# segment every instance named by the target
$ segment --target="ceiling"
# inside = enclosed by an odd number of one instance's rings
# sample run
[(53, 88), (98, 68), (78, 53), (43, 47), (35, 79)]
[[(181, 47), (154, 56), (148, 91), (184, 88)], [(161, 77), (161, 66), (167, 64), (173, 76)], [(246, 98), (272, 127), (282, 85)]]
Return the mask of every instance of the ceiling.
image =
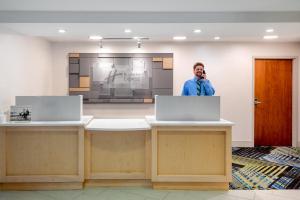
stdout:
[(300, 0), (208, 0), (136, 0), (65, 0), (14, 0), (0, 0), (0, 10), (21, 11), (140, 11), (174, 11), (178, 12), (191, 11), (203, 12), (218, 11), (300, 11)]
[[(186, 36), (188, 42), (201, 41), (213, 41), (214, 36), (220, 36), (222, 41), (238, 41), (261, 42), (267, 28), (272, 28), (275, 30), (272, 34), (279, 35), (278, 39), (271, 41), (288, 42), (300, 42), (300, 0), (209, 0), (150, 0), (109, 0), (23, 0), (0, 0), (0, 32), (12, 32), (32, 36), (45, 38), (50, 41), (59, 42), (72, 41), (87, 42), (89, 35), (100, 35), (103, 37), (149, 37), (151, 41), (173, 41), (172, 36)], [(132, 33), (126, 35), (123, 31), (127, 28), (131, 29)], [(66, 29), (66, 33), (63, 34), (57, 33), (60, 28)], [(203, 31), (198, 34), (193, 33), (193, 29), (200, 29)]]
[[(103, 24), (97, 23), (59, 23), (2, 23), (0, 26), (1, 30), (8, 30), (30, 36), (35, 36), (44, 38), (50, 41), (58, 42), (71, 41), (87, 42), (91, 40), (87, 39), (91, 35), (99, 35), (103, 37), (132, 37), (136, 36), (141, 37), (149, 37), (151, 41), (173, 41), (173, 36), (186, 36), (188, 41), (214, 41), (213, 37), (217, 36), (221, 37), (221, 41), (240, 41), (259, 42), (263, 41), (263, 35), (279, 35), (279, 39), (273, 41), (287, 42), (296, 42), (300, 41), (300, 23), (167, 23), (140, 23), (125, 24), (123, 23), (107, 23)], [(274, 28), (274, 33), (267, 34), (265, 30), (269, 28)], [(202, 32), (197, 34), (193, 33), (193, 29), (201, 29)], [(57, 33), (60, 28), (66, 29), (66, 33)], [(124, 29), (132, 29), (132, 33), (124, 33)]]

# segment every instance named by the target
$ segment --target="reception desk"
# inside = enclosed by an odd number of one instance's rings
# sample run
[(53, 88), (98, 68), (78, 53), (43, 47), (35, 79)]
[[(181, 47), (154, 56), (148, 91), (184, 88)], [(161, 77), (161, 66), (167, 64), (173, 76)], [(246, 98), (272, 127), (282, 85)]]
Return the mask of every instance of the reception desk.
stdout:
[(0, 187), (3, 189), (26, 190), (39, 189), (81, 189), (84, 178), (84, 127), (89, 123), (92, 118), (91, 116), (84, 116), (81, 121), (49, 121), (45, 122), (41, 121), (37, 122), (8, 122), (0, 124)]
[(152, 158), (152, 180), (153, 188), (158, 189), (191, 189), (214, 190), (228, 190), (231, 178), (231, 128), (233, 123), (225, 120), (215, 121), (157, 121), (154, 116), (149, 116), (145, 118), (151, 126)]
[(0, 188), (5, 189), (25, 190), (42, 189), (80, 189), (84, 186), (125, 186), (140, 185), (152, 187), (156, 189), (178, 189), (227, 190), (231, 179), (231, 128), (233, 123), (225, 120), (215, 121), (157, 121), (154, 116), (148, 116), (144, 119), (94, 119), (87, 116), (76, 122), (38, 122), (16, 123), (10, 122), (0, 124)]

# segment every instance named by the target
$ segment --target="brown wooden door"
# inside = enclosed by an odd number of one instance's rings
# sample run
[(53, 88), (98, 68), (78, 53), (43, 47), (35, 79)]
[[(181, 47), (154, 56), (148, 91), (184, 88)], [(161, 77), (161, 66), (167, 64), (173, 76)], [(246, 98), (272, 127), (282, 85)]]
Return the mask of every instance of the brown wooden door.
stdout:
[(292, 59), (255, 59), (255, 96), (256, 100), (255, 107), (255, 117), (254, 142), (255, 146), (292, 146)]

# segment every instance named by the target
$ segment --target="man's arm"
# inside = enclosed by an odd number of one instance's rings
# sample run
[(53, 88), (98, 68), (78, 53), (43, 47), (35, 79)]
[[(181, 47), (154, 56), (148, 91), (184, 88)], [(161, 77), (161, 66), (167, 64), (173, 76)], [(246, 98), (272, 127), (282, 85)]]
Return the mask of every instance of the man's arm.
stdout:
[(210, 81), (206, 79), (205, 84), (204, 82), (205, 95), (209, 96), (213, 96), (215, 93), (214, 87), (212, 85)]
[(188, 93), (187, 82), (185, 82), (183, 88), (181, 96), (188, 96)]

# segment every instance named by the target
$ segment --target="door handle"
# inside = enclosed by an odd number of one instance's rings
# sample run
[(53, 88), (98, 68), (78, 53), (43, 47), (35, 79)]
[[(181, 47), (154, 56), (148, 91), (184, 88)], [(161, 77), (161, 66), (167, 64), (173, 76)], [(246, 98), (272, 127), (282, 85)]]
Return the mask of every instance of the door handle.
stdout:
[(259, 98), (255, 98), (254, 101), (254, 105), (257, 105), (263, 103), (257, 99)]

